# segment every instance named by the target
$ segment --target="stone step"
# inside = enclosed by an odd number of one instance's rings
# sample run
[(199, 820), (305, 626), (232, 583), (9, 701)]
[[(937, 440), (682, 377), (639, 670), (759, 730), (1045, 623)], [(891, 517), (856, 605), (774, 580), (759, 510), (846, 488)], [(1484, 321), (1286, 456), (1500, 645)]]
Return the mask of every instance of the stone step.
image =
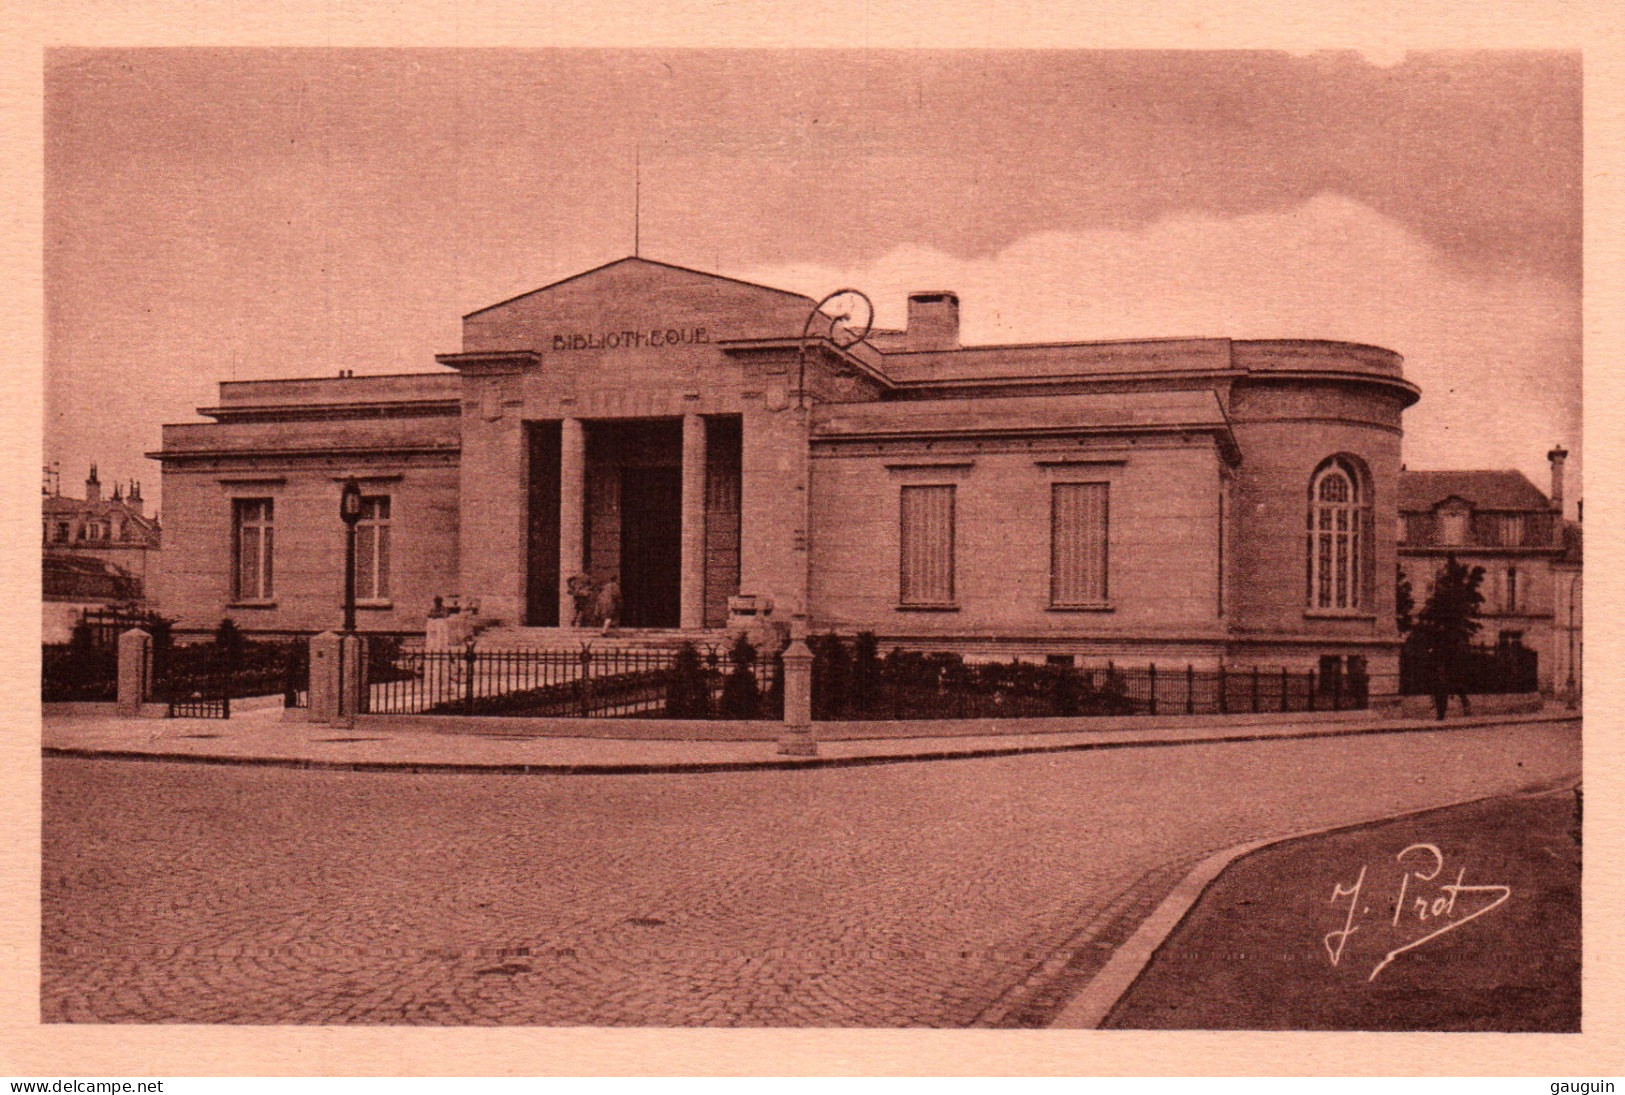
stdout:
[(480, 633), (477, 645), (480, 650), (559, 650), (579, 651), (584, 645), (596, 650), (621, 649), (676, 649), (686, 642), (692, 643), (703, 652), (712, 645), (725, 652), (731, 640), (729, 633), (722, 629), (686, 631), (675, 629), (639, 629), (617, 628), (604, 635), (596, 628), (498, 627)]

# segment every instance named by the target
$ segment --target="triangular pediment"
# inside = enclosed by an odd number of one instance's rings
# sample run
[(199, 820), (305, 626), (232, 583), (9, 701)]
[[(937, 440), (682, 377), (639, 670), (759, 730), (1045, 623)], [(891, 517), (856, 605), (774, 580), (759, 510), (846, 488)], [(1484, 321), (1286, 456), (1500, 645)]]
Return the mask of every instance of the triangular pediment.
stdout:
[(563, 350), (646, 348), (741, 339), (785, 338), (799, 335), (813, 301), (800, 294), (638, 257), (626, 257), (465, 315), (463, 353), (531, 351), (542, 354)]

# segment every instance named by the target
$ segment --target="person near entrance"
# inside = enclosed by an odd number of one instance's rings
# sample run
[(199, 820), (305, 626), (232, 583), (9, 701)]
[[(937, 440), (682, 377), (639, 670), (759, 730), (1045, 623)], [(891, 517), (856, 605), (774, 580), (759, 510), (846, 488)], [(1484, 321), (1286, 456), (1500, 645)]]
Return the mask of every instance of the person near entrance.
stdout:
[(567, 579), (566, 588), (572, 604), (572, 616), (570, 627), (579, 628), (589, 626), (591, 613), (593, 609), (595, 598), (592, 579), (587, 575), (578, 573)]
[(622, 607), (622, 598), (619, 582), (614, 576), (607, 578), (597, 593), (595, 606), (597, 615), (602, 623), (602, 634), (606, 635), (619, 623)]

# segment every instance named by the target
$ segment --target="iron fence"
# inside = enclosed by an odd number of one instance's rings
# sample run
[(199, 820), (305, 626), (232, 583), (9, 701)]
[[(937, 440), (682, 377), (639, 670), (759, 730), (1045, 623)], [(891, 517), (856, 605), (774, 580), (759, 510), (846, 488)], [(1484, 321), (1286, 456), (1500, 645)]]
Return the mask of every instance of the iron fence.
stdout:
[(814, 639), (813, 716), (817, 720), (1004, 718), (1250, 713), (1361, 709), (1368, 705), (1368, 681), (1363, 675), (1319, 674), (1314, 670), (1222, 666), (1212, 670), (1173, 665), (1078, 667), (1072, 665), (1007, 662), (970, 663), (955, 654), (894, 651), (882, 659), (863, 641), (850, 646), (835, 637), (823, 636)]
[(216, 641), (155, 643), (153, 653), (154, 690), (162, 697), (172, 693), (181, 682), (195, 682), (206, 677), (220, 679), (215, 687), (234, 698), (285, 695), (291, 643), (240, 640), (223, 643)]
[(43, 702), (111, 702), (117, 700), (117, 649), (81, 641), (67, 643), (42, 645), (41, 697)]
[(286, 706), (292, 688), (296, 706), (303, 706), (308, 687), (308, 656), (303, 642), (263, 642), (233, 636), (204, 641), (155, 641), (153, 648), (152, 699), (169, 705), (171, 717), (229, 717), (231, 699), (282, 695)]
[(525, 717), (621, 717), (719, 719), (777, 719), (782, 711), (782, 667), (778, 658), (759, 659), (753, 649), (677, 649), (593, 648), (585, 646), (579, 650), (462, 650), (442, 651), (396, 648), (382, 655), (369, 649), (369, 680), (362, 698), (363, 710), (373, 714), (442, 714)]
[(116, 609), (87, 609), (81, 615), (80, 623), (88, 630), (91, 642), (98, 646), (116, 646), (119, 636), (123, 631), (134, 628), (140, 628), (152, 633), (169, 628), (171, 621), (154, 613), (142, 611), (123, 611)]
[(41, 696), (44, 702), (110, 702), (117, 699), (117, 637), (125, 630), (135, 627), (150, 628), (155, 635), (167, 636), (167, 621), (152, 613), (111, 610), (85, 610), (73, 627), (69, 643), (42, 644)]
[(1400, 662), (1400, 691), (1407, 695), (1426, 695), (1441, 685), (1450, 691), (1472, 694), (1501, 694), (1539, 691), (1538, 653), (1516, 642), (1470, 646), (1456, 651), (1443, 653), (1426, 649), (1418, 639), (1412, 639), (1402, 648)]

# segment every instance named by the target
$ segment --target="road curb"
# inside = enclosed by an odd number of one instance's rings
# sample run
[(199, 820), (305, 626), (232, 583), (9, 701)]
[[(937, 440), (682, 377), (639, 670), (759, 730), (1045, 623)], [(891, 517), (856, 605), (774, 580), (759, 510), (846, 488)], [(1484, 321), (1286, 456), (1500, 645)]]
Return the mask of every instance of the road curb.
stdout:
[(1098, 1029), (1139, 978), (1154, 957), (1214, 882), (1234, 863), (1247, 856), (1281, 844), (1494, 800), (1566, 792), (1580, 786), (1581, 776), (1552, 785), (1534, 786), (1511, 792), (1501, 792), (1355, 822), (1315, 828), (1287, 835), (1246, 842), (1220, 851), (1203, 860), (1181, 880), (1090, 981), (1053, 1017), (1049, 1029)]
[(957, 750), (942, 749), (907, 753), (728, 761), (550, 764), (337, 760), (291, 757), (230, 756), (68, 746), (41, 746), (45, 756), (182, 763), (243, 765), (313, 770), (394, 772), (418, 774), (569, 775), (705, 774), (857, 767), (887, 764), (982, 759), (1108, 749), (1167, 747), (1294, 740), (1365, 735), (1454, 731), (1506, 725), (1523, 725), (1582, 721), (1578, 711), (1558, 714), (1503, 715), (1404, 725), (1365, 724), (1354, 727), (1332, 724), (1285, 733), (1237, 733), (1195, 738), (1159, 738), (997, 746)]

